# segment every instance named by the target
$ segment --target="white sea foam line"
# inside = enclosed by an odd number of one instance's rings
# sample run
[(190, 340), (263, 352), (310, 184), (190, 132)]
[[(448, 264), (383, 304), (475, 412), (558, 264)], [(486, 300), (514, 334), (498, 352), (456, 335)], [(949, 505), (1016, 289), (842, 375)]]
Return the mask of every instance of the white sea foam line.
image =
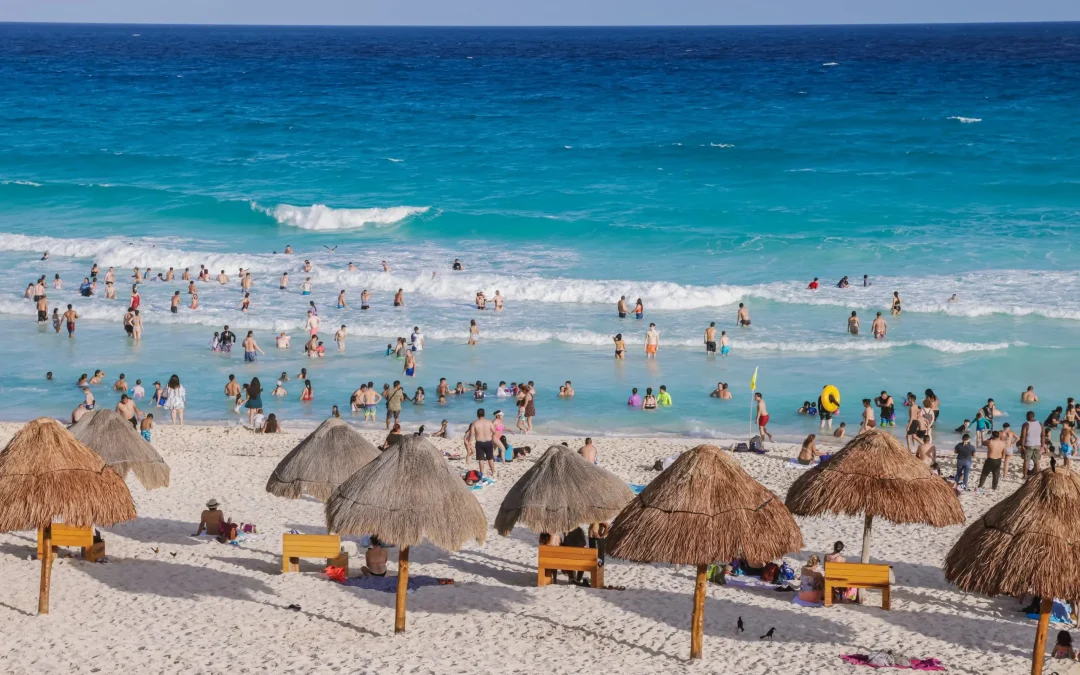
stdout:
[(956, 120), (964, 124), (968, 124), (981, 122), (983, 120), (980, 118), (967, 117), (959, 116), (951, 116), (946, 119), (952, 120)]
[[(314, 258), (312, 273), (303, 273), (301, 256), (190, 251), (153, 243), (171, 240), (142, 238), (68, 239), (0, 233), (0, 251), (50, 252), (50, 256), (95, 260), (103, 268), (114, 266), (122, 279), (133, 266), (152, 267), (156, 273), (173, 266), (178, 277), (185, 267), (195, 270), (203, 263), (214, 273), (222, 269), (232, 276), (241, 267), (252, 270), (260, 284), (275, 280), (284, 271), (289, 271), (295, 285), (309, 275), (317, 287), (358, 289), (366, 288), (374, 292), (393, 292), (402, 287), (406, 293), (454, 301), (469, 301), (482, 289), (490, 298), (496, 290), (512, 301), (563, 304), (613, 304), (624, 294), (630, 304), (640, 297), (648, 310), (677, 310), (725, 307), (757, 298), (781, 303), (808, 306), (822, 305), (855, 309), (887, 308), (892, 289), (902, 292), (904, 312), (944, 314), (957, 317), (1008, 316), (1040, 316), (1053, 319), (1080, 320), (1080, 303), (1069, 290), (1080, 283), (1080, 271), (1037, 272), (1017, 270), (917, 278), (874, 278), (875, 286), (838, 289), (827, 283), (817, 291), (807, 291), (805, 281), (786, 281), (744, 286), (730, 285), (698, 286), (659, 281), (600, 280), (493, 272), (441, 272), (433, 279), (430, 271), (400, 270), (391, 275), (376, 271), (351, 272), (342, 268), (348, 258), (333, 258), (333, 268)], [(373, 267), (371, 253), (367, 253), (366, 271)], [(952, 293), (958, 293), (958, 302), (947, 302)], [(444, 252), (436, 253), (443, 265)]]
[(399, 206), (376, 208), (334, 208), (321, 204), (316, 204), (309, 206), (298, 206), (287, 204), (280, 204), (271, 208), (263, 207), (252, 201), (251, 209), (268, 214), (280, 224), (308, 230), (319, 231), (359, 229), (367, 225), (380, 226), (392, 225), (413, 216), (428, 212), (429, 206)]

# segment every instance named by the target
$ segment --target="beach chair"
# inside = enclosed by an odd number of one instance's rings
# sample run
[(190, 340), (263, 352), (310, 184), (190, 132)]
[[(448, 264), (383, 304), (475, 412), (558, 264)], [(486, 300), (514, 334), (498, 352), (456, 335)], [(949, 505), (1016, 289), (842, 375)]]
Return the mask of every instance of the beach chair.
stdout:
[(349, 554), (341, 550), (341, 544), (339, 535), (323, 535), (283, 534), (282, 555), (282, 573), (299, 572), (299, 558), (326, 558), (326, 566), (343, 567), (348, 575)]
[(552, 582), (552, 575), (560, 570), (590, 572), (590, 583), (592, 588), (604, 588), (603, 566), (599, 564), (597, 549), (568, 546), (560, 546), (540, 545), (538, 555), (538, 587), (542, 587)]
[(832, 606), (833, 588), (860, 588), (879, 589), (882, 593), (882, 609), (890, 610), (890, 589), (893, 582), (891, 566), (878, 564), (844, 563), (826, 562), (824, 570), (824, 606)]
[[(80, 528), (60, 523), (53, 523), (51, 527), (51, 543), (54, 553), (58, 547), (76, 547), (81, 548), (83, 558), (90, 562), (94, 562), (105, 557), (105, 548), (104, 541), (94, 542), (93, 527)], [(44, 552), (44, 529), (39, 529), (37, 535), (37, 558), (41, 559)]]

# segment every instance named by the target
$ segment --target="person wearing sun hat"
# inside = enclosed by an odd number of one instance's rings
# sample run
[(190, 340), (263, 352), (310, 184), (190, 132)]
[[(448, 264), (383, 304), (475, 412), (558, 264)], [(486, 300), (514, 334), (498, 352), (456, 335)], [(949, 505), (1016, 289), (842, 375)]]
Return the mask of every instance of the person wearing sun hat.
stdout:
[(197, 531), (193, 536), (200, 536), (204, 531), (207, 535), (214, 536), (221, 536), (222, 525), (228, 522), (223, 513), (219, 508), (220, 504), (217, 500), (212, 498), (206, 504), (206, 509), (201, 514), (199, 526)]

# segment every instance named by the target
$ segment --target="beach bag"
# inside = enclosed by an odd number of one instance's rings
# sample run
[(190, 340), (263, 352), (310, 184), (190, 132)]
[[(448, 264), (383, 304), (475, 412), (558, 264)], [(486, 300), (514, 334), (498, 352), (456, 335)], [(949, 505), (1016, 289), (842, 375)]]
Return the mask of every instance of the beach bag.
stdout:
[(778, 579), (782, 582), (787, 582), (794, 581), (795, 577), (795, 571), (787, 562), (783, 562), (780, 567)]
[(344, 567), (329, 566), (325, 568), (324, 572), (328, 578), (332, 581), (343, 584), (346, 583), (346, 572)]
[(766, 564), (761, 575), (762, 580), (768, 583), (776, 583), (779, 577), (780, 569), (775, 563), (769, 562), (771, 563)]
[(749, 452), (750, 450), (749, 446), (746, 443), (740, 442), (734, 446), (733, 452)]
[(248, 534), (257, 534), (257, 528), (255, 524), (246, 523), (242, 523), (239, 529), (241, 533)]
[(760, 436), (755, 436), (750, 439), (749, 444), (749, 451), (759, 454), (765, 454), (765, 450), (763, 442)]

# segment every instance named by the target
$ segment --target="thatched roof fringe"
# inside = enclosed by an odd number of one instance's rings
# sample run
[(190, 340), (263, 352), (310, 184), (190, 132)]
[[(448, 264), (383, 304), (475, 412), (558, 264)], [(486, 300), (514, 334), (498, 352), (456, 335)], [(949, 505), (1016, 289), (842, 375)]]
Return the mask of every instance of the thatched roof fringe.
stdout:
[(280, 497), (295, 499), (305, 494), (325, 502), (337, 487), (357, 471), (380, 454), (379, 450), (348, 423), (339, 418), (330, 418), (325, 421), (286, 455), (274, 470), (266, 485), (266, 491)]
[(520, 523), (539, 533), (563, 533), (584, 524), (606, 522), (613, 518), (634, 496), (628, 485), (612, 473), (587, 461), (576, 452), (563, 445), (553, 445), (521, 477), (510, 489), (503, 501), (495, 521), (495, 529), (502, 535), (508, 535), (516, 523)]
[(697, 565), (730, 560), (740, 555), (756, 563), (773, 560), (803, 547), (802, 535), (793, 517), (778, 497), (747, 474), (737, 461), (714, 446), (701, 445), (683, 454), (624, 509), (615, 520), (608, 538), (608, 551), (613, 556), (637, 562), (659, 562)]
[(73, 436), (96, 452), (112, 468), (124, 479), (129, 472), (134, 472), (137, 480), (146, 490), (169, 486), (170, 469), (153, 446), (145, 440), (129, 421), (113, 410), (98, 409), (88, 412), (76, 423), (69, 430)]
[(44, 527), (54, 521), (61, 521), (75, 526), (108, 525), (136, 518), (135, 507), (127, 486), (121, 477), (105, 464), (104, 460), (88, 447), (78, 441), (60, 423), (48, 418), (40, 418), (29, 423), (19, 430), (0, 454), (0, 531), (19, 531)]
[(325, 510), (328, 531), (352, 535), (374, 534), (390, 545), (409, 548), (426, 540), (443, 550), (456, 551), (472, 539), (483, 544), (486, 536), (487, 523), (483, 510), (462, 479), (428, 439), (410, 435), (359, 470), (336, 490), (327, 501)]

